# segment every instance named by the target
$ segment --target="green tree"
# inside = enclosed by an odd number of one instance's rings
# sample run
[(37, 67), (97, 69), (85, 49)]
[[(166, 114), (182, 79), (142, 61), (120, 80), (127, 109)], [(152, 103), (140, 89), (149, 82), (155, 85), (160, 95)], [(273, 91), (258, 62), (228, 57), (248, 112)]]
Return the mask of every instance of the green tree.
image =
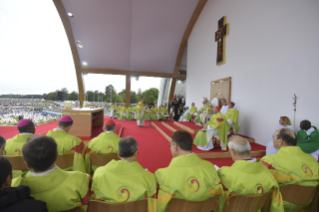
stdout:
[(72, 92), (68, 95), (68, 100), (73, 100), (74, 101), (78, 100), (78, 93), (74, 91)]
[(114, 89), (113, 85), (108, 85), (107, 87), (106, 85), (105, 92), (107, 102), (116, 102), (116, 101), (117, 97), (116, 99), (117, 94), (115, 89)]

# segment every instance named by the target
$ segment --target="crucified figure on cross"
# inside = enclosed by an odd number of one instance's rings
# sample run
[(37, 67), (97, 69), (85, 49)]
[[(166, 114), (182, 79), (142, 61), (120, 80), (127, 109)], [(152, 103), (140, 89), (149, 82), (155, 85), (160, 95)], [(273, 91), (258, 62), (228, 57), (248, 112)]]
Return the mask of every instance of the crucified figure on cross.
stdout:
[(219, 65), (225, 62), (225, 48), (224, 50), (225, 42), (225, 37), (228, 33), (228, 31), (226, 22), (226, 18), (224, 15), (218, 22), (218, 31), (215, 32), (215, 42), (217, 42), (217, 54), (216, 61), (217, 65)]

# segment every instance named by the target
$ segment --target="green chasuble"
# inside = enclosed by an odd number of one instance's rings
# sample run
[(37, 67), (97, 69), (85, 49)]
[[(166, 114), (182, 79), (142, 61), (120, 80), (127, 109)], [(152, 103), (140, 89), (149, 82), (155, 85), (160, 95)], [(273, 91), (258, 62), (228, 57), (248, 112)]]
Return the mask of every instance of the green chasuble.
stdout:
[(139, 101), (135, 109), (136, 111), (136, 119), (139, 120), (140, 120), (140, 116), (139, 118), (140, 114), (141, 110), (142, 111), (145, 106), (143, 102), (142, 104), (141, 100), (140, 103)]
[(165, 122), (167, 120), (167, 116), (166, 118), (165, 116), (169, 115), (167, 109), (165, 108), (161, 108), (159, 109), (160, 113), (160, 119), (164, 120)]
[(157, 115), (156, 108), (152, 108), (151, 110), (150, 108), (150, 116), (151, 120), (156, 121), (157, 119)]
[(38, 200), (45, 201), (49, 212), (53, 212), (66, 211), (76, 207), (81, 207), (83, 211), (87, 211), (88, 204), (90, 192), (89, 188), (90, 176), (84, 173), (76, 171), (71, 171), (67, 172), (57, 167), (54, 171), (46, 175), (42, 176), (31, 176), (30, 173), (25, 173), (20, 176), (12, 181), (12, 187), (16, 187), (20, 185), (25, 185), (30, 187), (31, 191), (31, 196)]
[(95, 172), (93, 177), (92, 190), (94, 192), (91, 198), (101, 200), (110, 203), (117, 203), (132, 202), (147, 199), (148, 203), (148, 212), (156, 212), (156, 203), (157, 183), (154, 174), (153, 174), (146, 170), (136, 161), (131, 162), (127, 161), (117, 161), (113, 160), (104, 166), (98, 168)]
[[(221, 148), (224, 150), (228, 149), (227, 148), (227, 133), (226, 120), (225, 122), (224, 117), (220, 112), (218, 113), (213, 115), (210, 119), (205, 126), (209, 126), (215, 128), (213, 129), (217, 129), (218, 135), (221, 141)], [(204, 146), (208, 145), (208, 142), (211, 138), (211, 136), (208, 136), (207, 135), (207, 131), (204, 131), (200, 130), (196, 135), (193, 143), (198, 146)], [(212, 130), (207, 130), (209, 131), (208, 133), (210, 133), (214, 131)], [(221, 120), (221, 119), (223, 120), (219, 122), (218, 119)]]
[(66, 132), (63, 130), (58, 129), (50, 131), (45, 135), (54, 138), (58, 146), (58, 151), (59, 155), (63, 155), (72, 153), (74, 154), (74, 158), (73, 167), (70, 167), (64, 170), (68, 171), (80, 171), (85, 173), (86, 171), (85, 163), (84, 159), (86, 148), (86, 147), (83, 141), (77, 137), (72, 135), (70, 135)]
[(206, 104), (200, 109), (200, 110), (197, 115), (195, 119), (194, 118), (194, 123), (198, 123), (201, 124), (200, 115), (202, 112), (206, 112), (208, 108), (211, 108), (209, 107), (213, 108), (213, 106), (210, 102)]
[(184, 120), (185, 119), (189, 121), (193, 118), (194, 115), (197, 111), (197, 107), (193, 106), (195, 107), (192, 107), (189, 111), (189, 113), (184, 116)]
[[(7, 139), (6, 144), (3, 154), (5, 155), (14, 156), (18, 156), (22, 155), (22, 148), (25, 143), (26, 143), (27, 139), (33, 136), (33, 134), (19, 134), (8, 140)], [(21, 175), (22, 173), (27, 172), (28, 172), (28, 169), (24, 170), (13, 170), (13, 174), (12, 178), (15, 178)]]
[[(91, 153), (95, 153), (104, 155), (117, 153), (118, 151), (118, 144), (120, 139), (121, 139), (116, 133), (112, 132), (101, 132), (100, 135), (95, 138), (94, 138), (89, 142), (85, 157), (85, 161), (87, 173), (91, 173), (90, 164), (90, 158), (89, 158)], [(96, 166), (92, 166), (93, 173), (96, 169), (98, 168)]]
[(234, 194), (245, 195), (257, 195), (269, 192), (271, 190), (273, 191), (272, 196), (270, 208), (269, 212), (283, 212), (284, 210), (282, 198), (278, 185), (275, 179), (269, 170), (265, 167), (261, 161), (251, 162), (244, 160), (238, 160), (230, 167), (225, 166), (220, 168), (218, 171), (218, 174), (223, 185), (225, 192), (226, 200), (230, 196)]
[(111, 107), (111, 112), (114, 108), (115, 109), (113, 113), (113, 116), (118, 116), (119, 115), (118, 108), (117, 106), (113, 105)]
[(297, 134), (297, 146), (299, 146), (303, 151), (304, 152), (309, 154), (314, 152), (318, 150), (319, 148), (319, 132), (317, 128), (313, 126), (311, 126), (315, 128), (315, 132), (314, 130), (309, 137), (305, 131), (306, 130), (299, 130)]
[(239, 124), (238, 126), (238, 121), (239, 111), (236, 109), (232, 108), (230, 109), (229, 109), (225, 115), (225, 117), (224, 115), (226, 121), (229, 119), (233, 121), (233, 124), (228, 124), (230, 123), (226, 122), (227, 131), (228, 132), (234, 124), (235, 128), (234, 133), (237, 134), (238, 134), (238, 133), (240, 129)]
[(133, 112), (132, 114), (133, 110), (131, 107), (128, 107), (126, 111), (127, 113), (127, 120), (132, 120), (133, 118)]
[[(173, 158), (170, 164), (167, 168), (162, 168), (157, 170), (155, 174), (159, 187), (157, 203), (157, 207), (159, 212), (165, 212), (169, 202), (172, 198), (183, 199), (189, 201), (196, 201), (194, 202), (204, 201), (215, 196), (215, 194), (221, 194), (219, 200), (221, 204), (225, 204), (222, 186), (220, 183), (220, 180), (213, 164), (198, 157), (194, 152), (190, 154), (184, 155)], [(218, 211), (222, 211), (221, 206)]]
[(23, 155), (22, 154), (22, 148), (25, 143), (26, 143), (27, 139), (33, 136), (33, 134), (19, 134), (13, 137), (14, 138), (9, 139), (6, 141), (6, 145), (4, 151), (4, 155), (15, 156)]
[[(288, 146), (286, 147), (281, 147), (277, 154), (272, 154), (265, 156), (261, 159), (264, 165), (268, 168), (273, 175), (277, 181), (280, 188), (287, 184), (297, 185), (302, 186), (309, 186), (314, 187), (318, 185), (319, 181), (319, 164), (313, 156), (309, 154), (304, 153), (298, 146)], [(284, 207), (285, 211), (295, 212), (301, 209), (304, 205), (295, 205), (288, 202), (284, 201)]]

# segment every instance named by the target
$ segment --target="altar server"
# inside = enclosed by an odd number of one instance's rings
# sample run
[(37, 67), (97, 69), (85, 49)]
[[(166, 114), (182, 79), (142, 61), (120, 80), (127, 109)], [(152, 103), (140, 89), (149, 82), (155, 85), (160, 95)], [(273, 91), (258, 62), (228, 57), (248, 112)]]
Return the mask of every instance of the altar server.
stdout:
[(85, 155), (86, 147), (83, 141), (79, 138), (75, 136), (68, 134), (73, 125), (73, 119), (69, 116), (62, 116), (59, 121), (57, 128), (54, 129), (49, 131), (46, 135), (53, 138), (56, 142), (58, 146), (58, 151), (59, 155), (63, 155), (72, 153), (74, 154), (74, 158), (73, 167), (70, 167), (64, 170), (71, 171), (77, 171), (86, 172), (84, 157)]
[(220, 140), (220, 144), (223, 151), (227, 149), (227, 129), (226, 122), (223, 115), (220, 112), (220, 107), (216, 106), (213, 110), (213, 115), (202, 130), (198, 131), (194, 139), (194, 144), (197, 145), (197, 148), (206, 151), (210, 150), (214, 148), (214, 146), (212, 138), (216, 136), (217, 137), (218, 136)]
[(56, 166), (55, 162), (58, 155), (57, 149), (57, 145), (53, 138), (46, 136), (37, 136), (26, 143), (22, 148), (23, 157), (27, 166), (30, 171), (28, 173), (24, 173), (20, 176), (12, 181), (12, 188), (21, 185), (29, 186), (31, 190), (31, 196), (38, 200), (45, 201), (49, 212), (58, 211), (66, 211), (77, 207), (81, 207), (83, 211), (87, 211), (88, 202), (90, 193), (89, 184), (91, 180), (90, 176), (84, 173), (77, 171), (65, 171)]
[[(261, 159), (263, 163), (270, 171), (273, 175), (277, 181), (280, 188), (287, 184), (297, 185), (302, 186), (309, 186), (314, 187), (318, 185), (319, 181), (319, 165), (317, 160), (312, 156), (303, 152), (300, 147), (296, 146), (297, 140), (295, 133), (288, 129), (284, 128), (276, 131), (273, 138), (274, 146), (279, 150), (277, 154), (272, 154), (265, 156)], [(284, 207), (285, 211), (289, 211), (294, 212), (299, 210), (305, 206), (303, 205), (295, 205), (291, 203), (284, 201)]]
[(225, 115), (227, 112), (229, 108), (228, 103), (227, 105), (227, 100), (226, 99), (222, 99), (222, 107), (220, 111), (221, 111), (222, 115)]
[(156, 203), (157, 183), (154, 174), (146, 170), (137, 162), (138, 150), (138, 145), (136, 141), (133, 137), (127, 137), (121, 139), (119, 142), (119, 151), (118, 153), (121, 160), (117, 161), (113, 160), (104, 166), (98, 168), (95, 172), (93, 178), (92, 190), (94, 193), (91, 198), (97, 199), (103, 201), (110, 203), (121, 203), (132, 202), (147, 199), (148, 203), (148, 212), (156, 212)]
[(170, 148), (173, 158), (168, 167), (159, 169), (155, 173), (156, 178), (159, 185), (158, 198), (157, 197), (158, 211), (162, 212), (166, 211), (167, 205), (172, 198), (183, 199), (189, 201), (204, 201), (215, 196), (216, 194), (220, 194), (219, 200), (220, 204), (224, 204), (224, 198), (222, 186), (219, 178), (213, 164), (200, 158), (194, 153), (192, 153), (193, 140), (191, 135), (187, 132), (182, 130), (177, 130), (172, 136), (172, 140)]
[(253, 158), (251, 156), (251, 148), (249, 142), (245, 139), (239, 136), (232, 136), (228, 142), (229, 151), (234, 163), (231, 167), (226, 166), (222, 167), (218, 170), (218, 174), (222, 183), (225, 193), (226, 199), (235, 194), (246, 195), (257, 195), (261, 194), (266, 193), (272, 190), (272, 195), (270, 207), (270, 212), (284, 212), (282, 197), (280, 192), (279, 187), (275, 179), (271, 173), (263, 164), (259, 159)]
[(10, 139), (7, 140), (6, 145), (4, 152), (4, 155), (9, 155), (14, 156), (23, 154), (22, 153), (22, 148), (23, 146), (26, 142), (29, 137), (32, 137), (35, 132), (35, 126), (33, 122), (31, 120), (27, 119), (23, 119), (18, 122), (17, 127), (19, 131), (19, 134)]
[[(121, 138), (115, 133), (116, 129), (116, 124), (111, 118), (104, 123), (104, 132), (100, 133), (100, 135), (95, 138), (94, 138), (89, 142), (88, 147), (86, 152), (85, 161), (87, 173), (90, 173), (90, 154), (94, 153), (106, 155), (107, 154), (113, 154), (118, 152), (118, 145), (119, 141)], [(93, 172), (95, 171), (97, 167), (93, 166), (92, 168)]]
[(302, 120), (300, 124), (300, 129), (297, 134), (297, 146), (299, 146), (303, 151), (304, 152), (310, 154), (318, 161), (319, 161), (319, 133), (318, 129), (314, 126), (312, 126), (310, 121), (306, 120)]
[(279, 123), (275, 129), (272, 135), (272, 140), (267, 144), (266, 149), (266, 155), (271, 154), (276, 154), (278, 151), (278, 149), (274, 147), (273, 140), (274, 133), (279, 129), (285, 128), (289, 129), (293, 131), (294, 130), (292, 126), (291, 127), (291, 122), (289, 118), (290, 117), (285, 116), (281, 116), (279, 120)]

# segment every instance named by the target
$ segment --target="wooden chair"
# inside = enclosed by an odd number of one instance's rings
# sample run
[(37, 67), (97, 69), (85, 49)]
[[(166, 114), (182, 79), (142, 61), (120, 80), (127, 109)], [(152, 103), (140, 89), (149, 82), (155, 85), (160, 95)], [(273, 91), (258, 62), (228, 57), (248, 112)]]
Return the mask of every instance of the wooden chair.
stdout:
[(60, 155), (57, 157), (56, 164), (59, 168), (64, 169), (71, 167), (73, 167), (74, 159), (74, 153), (69, 153), (71, 154)]
[(293, 185), (286, 185), (281, 188), (281, 192), (283, 200), (294, 204), (302, 205), (307, 204), (310, 200), (314, 200), (312, 202), (311, 208), (311, 212), (317, 212), (318, 207), (319, 195), (319, 185), (315, 187), (309, 187)]
[(27, 169), (27, 167), (24, 160), (22, 156), (12, 156), (4, 155), (10, 162), (12, 166), (12, 169), (15, 170), (23, 170)]
[(82, 212), (81, 207), (78, 207), (71, 209), (65, 212)]
[(217, 212), (219, 204), (219, 194), (218, 194), (214, 196), (214, 197), (204, 201), (200, 202), (195, 202), (178, 199), (171, 199), (169, 203), (168, 204), (166, 212), (175, 212), (179, 211), (186, 212), (208, 212), (212, 211)]
[(256, 212), (263, 207), (262, 212), (268, 212), (269, 210), (270, 201), (271, 197), (272, 191), (267, 192), (267, 193), (259, 195), (244, 196), (238, 195), (232, 195), (227, 201), (224, 207), (224, 212)]
[(107, 211), (118, 212), (147, 212), (147, 200), (143, 200), (134, 202), (126, 203), (121, 203), (117, 204), (113, 203), (108, 203), (101, 201), (95, 200), (91, 200), (89, 201), (88, 212), (103, 212)]
[(92, 167), (93, 165), (98, 167), (106, 165), (108, 163), (114, 159), (115, 160), (120, 160), (120, 159), (117, 154), (118, 153), (114, 153), (105, 155), (95, 153), (91, 153), (93, 154), (90, 154), (90, 161), (91, 169), (91, 173), (93, 173), (92, 171)]

